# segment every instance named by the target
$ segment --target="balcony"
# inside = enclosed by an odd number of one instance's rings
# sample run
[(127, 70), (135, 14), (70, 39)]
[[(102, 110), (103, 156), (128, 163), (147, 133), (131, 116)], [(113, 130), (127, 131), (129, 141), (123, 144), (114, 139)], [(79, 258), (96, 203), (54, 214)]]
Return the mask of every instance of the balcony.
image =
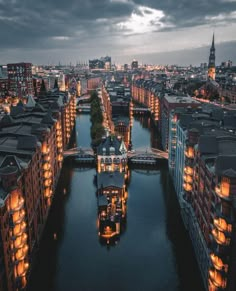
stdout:
[(12, 213), (16, 212), (20, 210), (24, 207), (24, 199), (21, 197), (16, 200), (19, 200), (15, 203), (14, 204), (12, 200), (11, 199), (10, 208), (10, 212)]
[(28, 253), (28, 246), (26, 245), (22, 247), (23, 248), (18, 249), (15, 255), (15, 257), (17, 261), (17, 262), (21, 261), (25, 259)]
[(227, 273), (228, 271), (228, 265), (223, 263), (222, 259), (213, 253), (210, 256), (212, 264), (216, 270), (217, 270)]
[(184, 190), (188, 192), (191, 192), (193, 188), (191, 187), (193, 186), (187, 183), (184, 183), (183, 186)]
[(53, 192), (50, 187), (47, 187), (44, 191), (44, 197), (46, 198), (50, 198), (52, 196)]
[(59, 130), (61, 130), (61, 126), (58, 122), (56, 125), (56, 129)]
[(18, 250), (18, 249), (22, 248), (26, 243), (27, 241), (27, 235), (28, 234), (24, 233), (16, 239), (14, 243), (14, 248)]
[(185, 154), (186, 158), (193, 159), (194, 159), (194, 151), (193, 147), (187, 147), (185, 151)]
[(212, 230), (212, 235), (213, 235), (215, 240), (217, 243), (217, 244), (228, 247), (230, 244), (230, 238), (226, 237), (225, 233), (222, 232), (215, 228), (215, 229)]
[(57, 158), (58, 162), (62, 162), (63, 160), (63, 155), (61, 154), (59, 154)]
[(45, 171), (43, 175), (44, 178), (47, 179), (51, 178), (52, 176), (52, 171), (48, 170), (49, 171)]
[(25, 211), (23, 210), (19, 210), (21, 211), (16, 212), (12, 215), (13, 225), (16, 226), (14, 225), (19, 224), (24, 221), (25, 217)]
[(193, 183), (193, 180), (191, 176), (189, 175), (184, 175), (184, 177), (183, 177), (185, 182), (191, 184)]
[(45, 154), (47, 155), (44, 155), (43, 160), (45, 162), (49, 162), (50, 161), (50, 157), (49, 154)]
[(57, 137), (57, 141), (58, 143), (62, 142), (62, 137), (60, 136)]
[(52, 183), (52, 179), (45, 179), (44, 184), (45, 187), (50, 187)]
[(218, 230), (227, 234), (228, 235), (230, 235), (232, 231), (232, 226), (231, 224), (227, 224), (227, 222), (222, 218), (220, 218), (216, 219), (215, 217), (214, 221), (214, 225)]
[(58, 142), (57, 145), (58, 148), (62, 148), (63, 145), (62, 142)]
[(46, 171), (50, 170), (51, 166), (48, 162), (45, 162), (43, 165), (43, 170)]
[(184, 173), (188, 175), (191, 175), (192, 177), (193, 173), (193, 169), (189, 166), (186, 166), (184, 169)]
[(15, 268), (15, 272), (16, 270), (17, 277), (23, 277), (25, 276), (29, 266), (29, 263), (25, 263), (24, 261), (20, 261), (16, 267)]
[(219, 186), (221, 185), (219, 185), (215, 187), (215, 192), (218, 196), (219, 197), (222, 199), (226, 200), (227, 201), (231, 201), (232, 199), (231, 195), (230, 194), (228, 189), (223, 187), (223, 185)]
[(221, 273), (216, 270), (212, 268), (212, 269), (209, 270), (209, 285), (213, 287), (219, 288), (221, 289), (215, 289), (218, 290), (224, 290), (226, 287), (227, 283), (227, 279), (223, 277)]
[(26, 223), (24, 222), (20, 223), (22, 224), (18, 224), (14, 226), (13, 230), (13, 234), (12, 239), (15, 240), (16, 238), (17, 237), (21, 235), (25, 232), (26, 228)]

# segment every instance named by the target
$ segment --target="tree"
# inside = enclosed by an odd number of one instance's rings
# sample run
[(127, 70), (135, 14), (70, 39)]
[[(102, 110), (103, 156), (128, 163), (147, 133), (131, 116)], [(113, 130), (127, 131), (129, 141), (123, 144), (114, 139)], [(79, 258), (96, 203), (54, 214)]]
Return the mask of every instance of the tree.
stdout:
[(103, 125), (103, 116), (101, 108), (100, 101), (98, 95), (96, 91), (92, 91), (90, 99), (91, 103), (91, 118), (90, 116), (91, 122), (91, 132), (92, 144), (95, 148), (101, 141), (102, 137), (105, 133), (105, 131)]

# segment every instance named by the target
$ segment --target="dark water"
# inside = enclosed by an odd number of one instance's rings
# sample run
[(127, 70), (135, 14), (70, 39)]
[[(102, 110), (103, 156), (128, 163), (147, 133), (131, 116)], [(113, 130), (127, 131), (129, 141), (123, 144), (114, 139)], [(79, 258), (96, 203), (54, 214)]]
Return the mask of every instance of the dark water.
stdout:
[[(31, 275), (29, 290), (84, 291), (117, 291), (130, 291), (134, 290), (143, 291), (161, 290), (172, 291), (199, 291), (203, 290), (200, 276), (198, 271), (189, 239), (185, 231), (180, 217), (179, 210), (172, 184), (167, 171), (167, 165), (160, 165), (159, 169), (153, 170), (132, 170), (128, 191), (126, 228), (117, 245), (107, 247), (99, 243), (97, 224), (97, 208), (96, 189), (93, 183), (95, 169), (79, 169), (67, 164), (63, 168), (57, 192), (45, 230), (37, 257), (37, 261)], [(147, 126), (149, 120), (134, 120), (133, 135), (133, 144), (137, 147), (149, 147), (152, 142), (158, 143), (157, 138), (151, 136)], [(89, 115), (81, 115), (77, 121), (77, 141), (81, 147), (89, 147), (90, 143), (89, 122)]]

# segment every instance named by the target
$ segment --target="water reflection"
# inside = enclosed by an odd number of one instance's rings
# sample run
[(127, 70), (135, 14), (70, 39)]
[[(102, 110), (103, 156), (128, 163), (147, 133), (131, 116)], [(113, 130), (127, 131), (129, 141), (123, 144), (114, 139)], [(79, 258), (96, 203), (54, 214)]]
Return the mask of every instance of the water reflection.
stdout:
[[(50, 290), (50, 291), (54, 290), (55, 284), (55, 280), (57, 272), (58, 256), (58, 251), (62, 242), (64, 241), (65, 229), (65, 204), (69, 198), (71, 192), (70, 185), (71, 178), (72, 180), (73, 171), (70, 165), (64, 164), (58, 184), (56, 191), (56, 196), (54, 199), (46, 225), (40, 245), (35, 256), (35, 260), (36, 262), (27, 287), (27, 290), (45, 290), (43, 291)], [(42, 280), (39, 280), (38, 274), (42, 274)]]
[[(109, 190), (103, 185), (103, 192), (97, 185), (97, 174), (95, 169), (82, 169), (69, 164), (64, 164), (56, 196), (53, 203), (33, 271), (31, 275), (29, 289), (31, 291), (76, 291), (80, 290), (87, 291), (104, 290), (123, 291), (142, 290), (199, 291), (203, 290), (200, 276), (198, 271), (190, 241), (184, 229), (180, 215), (175, 193), (168, 172), (166, 163), (162, 163), (157, 169), (132, 169), (126, 172), (126, 181), (122, 184), (126, 188), (112, 189), (119, 193), (102, 193)], [(107, 244), (107, 240), (98, 236), (98, 232), (108, 225), (113, 230), (116, 213), (120, 213), (118, 219), (120, 226), (120, 233)], [(151, 135), (144, 130), (136, 119), (134, 126), (138, 133), (134, 133), (133, 141), (139, 148), (138, 140), (144, 143), (146, 147)], [(89, 133), (89, 116), (81, 116), (81, 123), (85, 125)], [(106, 219), (103, 227), (100, 226), (104, 210)], [(125, 198), (124, 208), (119, 204)], [(89, 147), (89, 134), (88, 139), (84, 146)], [(100, 197), (105, 197), (100, 204)], [(82, 127), (80, 131), (87, 132)]]
[[(158, 134), (158, 130), (151, 118), (152, 117), (144, 116), (135, 116), (132, 131), (132, 140), (133, 148), (138, 147), (144, 147), (146, 146), (154, 148), (161, 148), (161, 142)], [(142, 126), (142, 135), (140, 135), (140, 129)]]

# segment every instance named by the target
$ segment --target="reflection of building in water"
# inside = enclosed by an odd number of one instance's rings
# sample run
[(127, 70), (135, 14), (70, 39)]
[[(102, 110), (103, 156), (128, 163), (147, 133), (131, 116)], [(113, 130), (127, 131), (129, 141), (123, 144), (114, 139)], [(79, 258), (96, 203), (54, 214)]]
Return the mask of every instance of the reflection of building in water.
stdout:
[(106, 171), (113, 172), (113, 171), (126, 172), (127, 170), (127, 150), (124, 143), (122, 139), (115, 136), (109, 136), (103, 138), (102, 143), (98, 146), (97, 151), (97, 169), (98, 173)]
[(125, 177), (124, 173), (116, 172), (104, 172), (97, 174), (97, 184), (98, 192), (97, 190), (98, 198), (98, 229), (101, 243), (105, 243), (109, 244), (116, 243), (123, 232), (125, 227), (126, 215), (126, 202), (128, 195), (125, 184)]

